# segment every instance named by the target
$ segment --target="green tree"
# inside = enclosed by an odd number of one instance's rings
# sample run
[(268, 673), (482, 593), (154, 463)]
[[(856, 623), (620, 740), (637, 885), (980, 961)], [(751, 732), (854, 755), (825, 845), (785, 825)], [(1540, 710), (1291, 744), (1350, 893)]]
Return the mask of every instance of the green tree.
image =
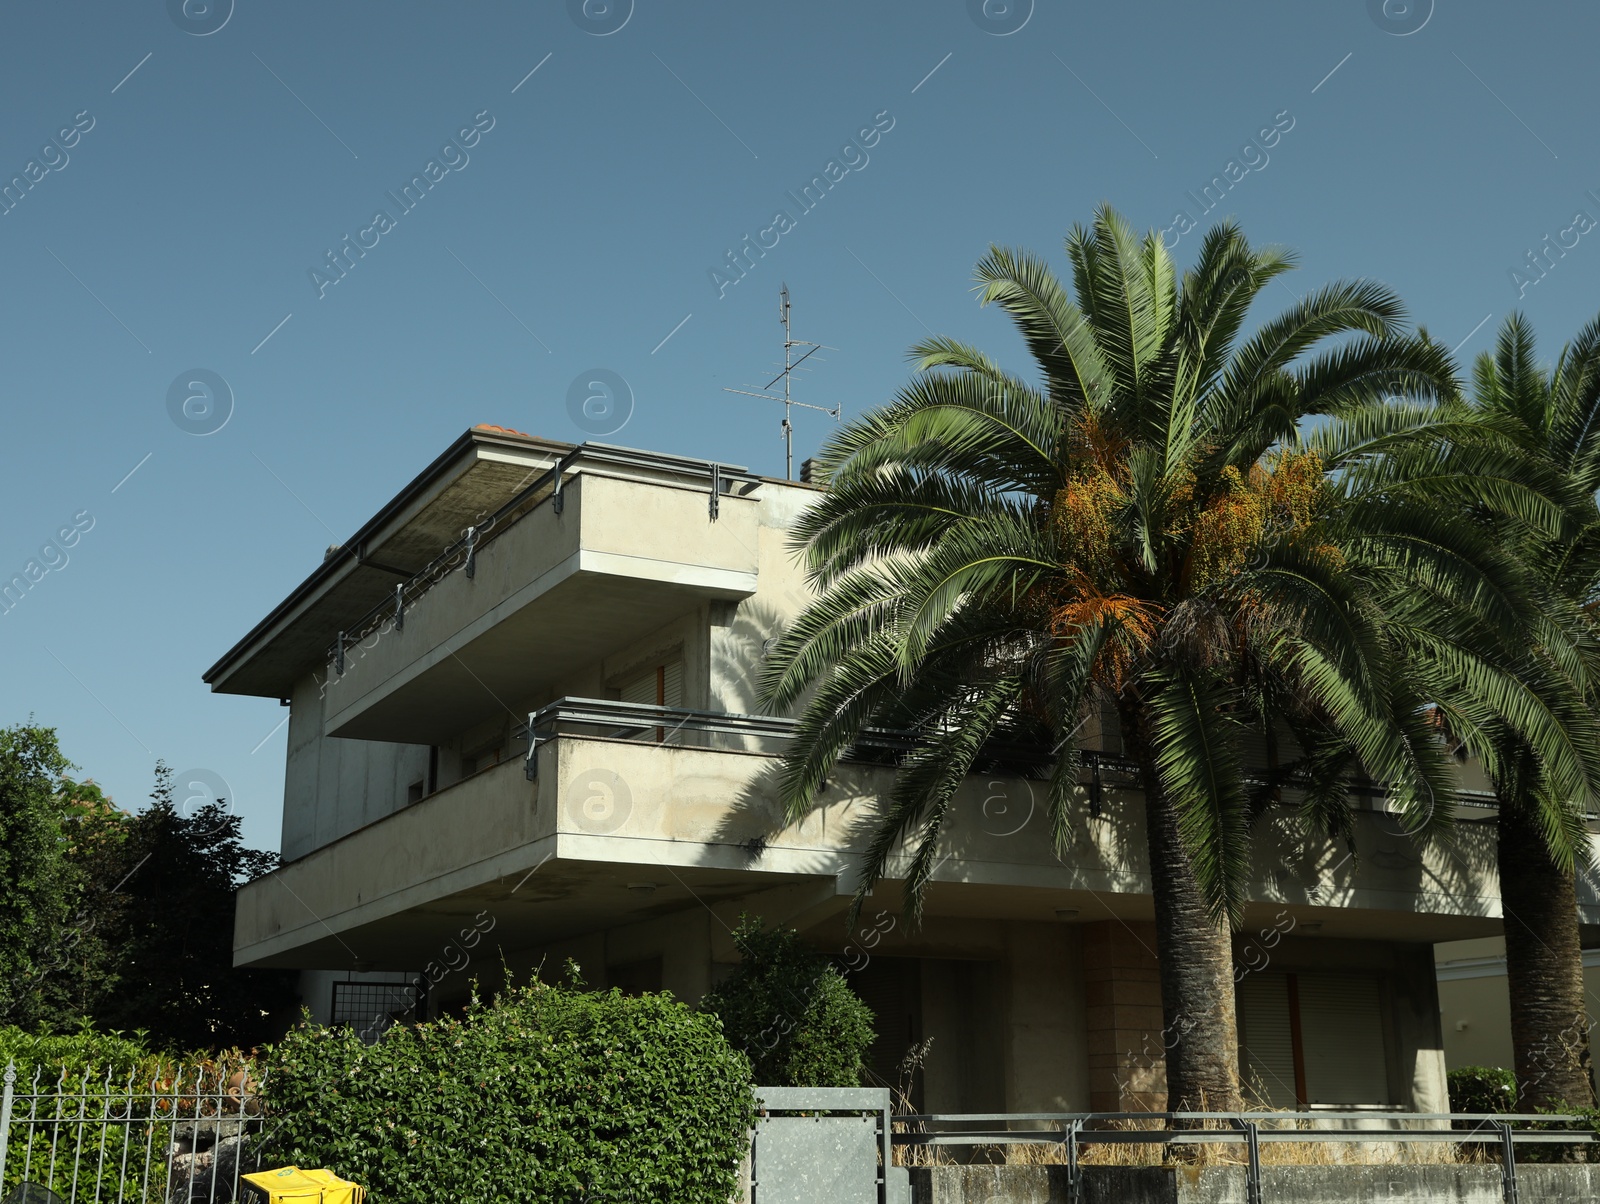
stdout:
[(72, 872), (67, 862), (57, 784), (70, 766), (60, 751), (55, 730), (28, 723), (0, 730), (0, 1022), (31, 1029), (51, 1019), (43, 984), (51, 953), (70, 914)]
[(835, 966), (804, 944), (794, 929), (766, 929), (758, 918), (744, 917), (733, 936), (742, 960), (729, 979), (705, 996), (700, 1009), (718, 1015), (731, 1044), (751, 1059), (756, 1084), (770, 1086), (850, 1087), (861, 1086), (865, 1053), (875, 1037), (873, 1013), (853, 991)]
[(70, 915), (52, 942), (49, 955), (40, 968), (42, 975), (41, 989), (56, 1031), (64, 1031), (96, 1014), (102, 1002), (118, 990), (118, 951), (107, 938), (115, 923), (122, 901), (118, 889), (129, 868), (123, 855), (132, 817), (119, 809), (92, 779), (79, 782), (63, 776), (58, 783), (56, 798), (70, 893)]
[[(1592, 862), (1584, 814), (1593, 797), (1571, 793), (1551, 781), (1539, 756), (1515, 730), (1501, 726), (1488, 733), (1495, 743), (1498, 856), (1517, 1094), (1524, 1110), (1595, 1106), (1576, 891), (1576, 872)], [(1593, 604), (1600, 594), (1600, 390), (1600, 317), (1588, 324), (1549, 370), (1536, 361), (1534, 332), (1522, 314), (1512, 314), (1502, 325), (1494, 351), (1481, 354), (1475, 363), (1470, 398), (1474, 414), (1503, 433), (1569, 484), (1582, 534), (1573, 540), (1554, 540), (1541, 530), (1501, 518), (1493, 527), (1513, 543), (1554, 595), (1546, 608), (1564, 607), (1578, 627), (1594, 626)], [(1563, 672), (1539, 644), (1521, 648), (1529, 672)]]
[(278, 855), (246, 848), (240, 837), (240, 818), (221, 800), (203, 805), (191, 815), (181, 814), (173, 804), (170, 769), (158, 762), (151, 806), (133, 816), (118, 858), (122, 876), (103, 931), (116, 953), (117, 989), (99, 1000), (93, 1019), (106, 1028), (146, 1031), (155, 1044), (173, 1050), (254, 1045), (271, 1035), (270, 1015), (292, 1005), (295, 979), (291, 971), (234, 969), (232, 957), (236, 887), (277, 867)]
[(1233, 224), (1212, 228), (1181, 280), (1156, 234), (1141, 238), (1105, 208), (1067, 238), (1072, 294), (1037, 257), (996, 247), (976, 267), (979, 296), (1010, 314), (1039, 368), (1039, 384), (1008, 373), (977, 348), (935, 337), (913, 349), (919, 373), (891, 404), (842, 430), (819, 457), (830, 491), (801, 517), (794, 534), (820, 598), (781, 639), (763, 674), (763, 697), (772, 709), (804, 708), (782, 770), (782, 793), (791, 822), (805, 816), (832, 767), (868, 725), (917, 730), (924, 741), (902, 761), (864, 853), (863, 893), (911, 846), (904, 887), (915, 919), (958, 787), (1001, 740), (1031, 739), (1062, 748), (1049, 775), (1047, 815), (1058, 849), (1068, 836), (1079, 773), (1073, 735), (1087, 716), (1109, 710), (1142, 789), (1166, 1029), (1180, 1035), (1166, 1053), (1169, 1107), (1227, 1109), (1240, 1103), (1230, 930), (1240, 919), (1251, 871), (1251, 820), (1266, 803), (1246, 785), (1246, 741), (1288, 742), (1277, 783), (1299, 782), (1307, 821), (1347, 831), (1342, 783), (1356, 770), (1387, 783), (1389, 804), (1417, 832), (1448, 821), (1456, 773), (1438, 735), (1441, 720), (1476, 733), (1489, 713), (1508, 716), (1563, 788), (1584, 788), (1590, 758), (1510, 674), (1455, 637), (1473, 624), (1509, 629), (1530, 621), (1520, 567), (1462, 513), (1470, 506), (1511, 509), (1560, 529), (1566, 518), (1494, 441), (1439, 406), (1453, 394), (1454, 366), (1439, 345), (1404, 328), (1401, 302), (1376, 283), (1331, 283), (1241, 337), (1256, 296), (1293, 264), (1289, 253), (1252, 248)]

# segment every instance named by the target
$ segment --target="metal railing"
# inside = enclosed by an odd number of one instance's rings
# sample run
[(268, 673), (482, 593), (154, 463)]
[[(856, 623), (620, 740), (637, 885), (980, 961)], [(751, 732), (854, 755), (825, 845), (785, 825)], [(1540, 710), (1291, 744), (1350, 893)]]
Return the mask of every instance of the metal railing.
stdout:
[[(1580, 1116), (1552, 1114), (1488, 1114), (1318, 1110), (1307, 1112), (1168, 1112), (963, 1114), (912, 1114), (896, 1116), (892, 1143), (898, 1147), (985, 1146), (1045, 1144), (1062, 1146), (1072, 1202), (1082, 1198), (1082, 1146), (1095, 1144), (1232, 1145), (1244, 1149), (1248, 1204), (1266, 1204), (1262, 1194), (1261, 1146), (1276, 1143), (1445, 1143), (1489, 1146), (1498, 1154), (1505, 1204), (1518, 1204), (1516, 1144), (1591, 1145), (1598, 1137)], [(1358, 1128), (1348, 1122), (1389, 1126)], [(1021, 1129), (1009, 1127), (1018, 1123), (1041, 1127)]]
[(239, 1198), (239, 1175), (257, 1169), (263, 1141), (256, 1069), (231, 1066), (176, 1068), (151, 1079), (139, 1070), (124, 1074), (91, 1070), (50, 1072), (41, 1067), (19, 1072), (14, 1062), (6, 1067), (0, 1092), (0, 1197), (6, 1197), (25, 1184), (46, 1190), (68, 1204), (219, 1204)]
[[(517, 737), (532, 734), (526, 755), (528, 779), (536, 778), (536, 749), (552, 738), (564, 735), (776, 754), (798, 735), (797, 719), (567, 696), (532, 712)], [(1092, 748), (1078, 751), (1092, 815), (1097, 813), (1109, 776), (1137, 788), (1140, 775), (1137, 763), (1120, 755)], [(864, 730), (846, 760), (890, 763), (926, 744), (915, 732), (871, 728)], [(1045, 745), (994, 744), (985, 749), (986, 758), (1019, 772), (1047, 770), (1054, 757)], [(1452, 797), (1459, 806), (1486, 811), (1497, 809), (1493, 793), (1459, 788)], [(1381, 801), (1387, 793), (1381, 783), (1351, 782), (1346, 791), (1353, 796)], [(1254, 769), (1247, 774), (1247, 785), (1262, 786), (1272, 783), (1268, 769)], [(1291, 791), (1301, 784), (1291, 776), (1277, 783)]]
[(733, 482), (759, 479), (743, 467), (587, 442), (569, 452), (493, 512), (476, 520), (425, 566), (394, 586), (393, 594), (380, 601), (338, 633), (326, 654), (337, 675), (343, 675), (346, 651), (388, 624), (402, 631), (406, 611), (450, 573), (461, 570), (469, 579), (475, 577), (477, 557), (484, 547), (548, 501), (557, 515), (563, 511), (563, 492), (578, 461), (708, 479), (708, 514), (713, 521), (718, 518), (722, 494)]

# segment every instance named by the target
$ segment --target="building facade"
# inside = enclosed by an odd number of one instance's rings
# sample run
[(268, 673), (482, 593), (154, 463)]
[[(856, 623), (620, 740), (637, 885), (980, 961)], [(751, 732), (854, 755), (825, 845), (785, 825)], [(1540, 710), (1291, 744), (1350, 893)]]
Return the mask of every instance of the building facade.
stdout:
[[(928, 1042), (912, 1094), (929, 1111), (1049, 1111), (1157, 1107), (1164, 1101), (1162, 1016), (1139, 796), (1111, 733), (1088, 724), (1080, 735), (1090, 753), (1069, 850), (1053, 850), (1031, 781), (974, 777), (964, 787), (918, 930), (904, 921), (897, 882), (880, 884), (854, 932), (845, 925), (863, 827), (892, 778), (893, 736), (839, 767), (812, 816), (786, 829), (775, 802), (774, 771), (793, 724), (758, 713), (756, 677), (763, 657), (809, 596), (788, 541), (792, 524), (819, 491), (731, 466), (595, 444), (574, 446), (484, 426), (466, 432), (205, 674), (214, 690), (283, 700), (290, 708), (281, 869), (240, 892), (235, 944), (237, 964), (301, 969), (316, 1013), (376, 1030), (397, 1018), (459, 1007), (474, 977), (560, 972), (570, 958), (590, 985), (700, 997), (737, 961), (730, 933), (744, 912), (798, 929), (815, 948), (838, 959), (879, 1019), (873, 1071), (891, 1080), (908, 1048)], [(1259, 824), (1252, 904), (1237, 949), (1242, 1056), (1251, 1087), (1272, 1105), (1445, 1109), (1445, 1058), (1432, 946), (1498, 934), (1492, 824), (1460, 823), (1450, 843), (1419, 848), (1372, 793), (1357, 800), (1356, 849), (1303, 835), (1288, 807)]]

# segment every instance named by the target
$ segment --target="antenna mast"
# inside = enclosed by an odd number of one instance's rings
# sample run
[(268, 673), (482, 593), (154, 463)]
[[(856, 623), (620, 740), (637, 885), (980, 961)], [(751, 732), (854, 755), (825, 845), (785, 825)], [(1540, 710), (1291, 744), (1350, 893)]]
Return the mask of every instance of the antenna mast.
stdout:
[[(822, 349), (831, 349), (822, 344), (792, 339), (790, 320), (790, 298), (786, 283), (783, 283), (780, 295), (780, 321), (785, 329), (783, 370), (759, 391), (728, 388), (724, 391), (780, 402), (784, 405), (784, 415), (781, 426), (785, 443), (786, 479), (793, 480), (793, 428), (791, 420), (791, 407), (798, 406), (827, 414), (837, 421), (841, 418), (842, 404), (831, 409), (825, 407), (793, 400), (791, 393), (791, 373), (816, 351)], [(781, 379), (783, 386), (783, 394), (780, 398), (769, 392)], [(797, 359), (791, 358), (795, 347), (809, 348)]]

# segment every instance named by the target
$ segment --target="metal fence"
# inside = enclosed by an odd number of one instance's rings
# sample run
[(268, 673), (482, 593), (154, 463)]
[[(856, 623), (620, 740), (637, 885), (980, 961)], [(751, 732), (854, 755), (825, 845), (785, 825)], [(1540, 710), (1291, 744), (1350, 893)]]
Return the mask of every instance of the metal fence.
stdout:
[(257, 1073), (249, 1067), (219, 1066), (190, 1067), (149, 1078), (142, 1072), (118, 1074), (93, 1070), (48, 1072), (42, 1068), (18, 1069), (14, 1063), (5, 1068), (0, 1105), (0, 1198), (37, 1204), (55, 1197), (67, 1204), (220, 1204), (239, 1199), (239, 1175), (257, 1169), (263, 1140)]
[(1486, 1114), (1316, 1110), (1310, 1112), (1022, 1114), (921, 1114), (897, 1116), (892, 1141), (897, 1147), (1000, 1147), (1019, 1144), (1060, 1145), (1072, 1200), (1081, 1199), (1081, 1149), (1092, 1144), (1233, 1145), (1244, 1154), (1248, 1204), (1263, 1204), (1261, 1148), (1274, 1143), (1402, 1144), (1445, 1143), (1486, 1146), (1499, 1161), (1505, 1204), (1518, 1204), (1517, 1145), (1591, 1146), (1598, 1135), (1579, 1116), (1546, 1114)]

